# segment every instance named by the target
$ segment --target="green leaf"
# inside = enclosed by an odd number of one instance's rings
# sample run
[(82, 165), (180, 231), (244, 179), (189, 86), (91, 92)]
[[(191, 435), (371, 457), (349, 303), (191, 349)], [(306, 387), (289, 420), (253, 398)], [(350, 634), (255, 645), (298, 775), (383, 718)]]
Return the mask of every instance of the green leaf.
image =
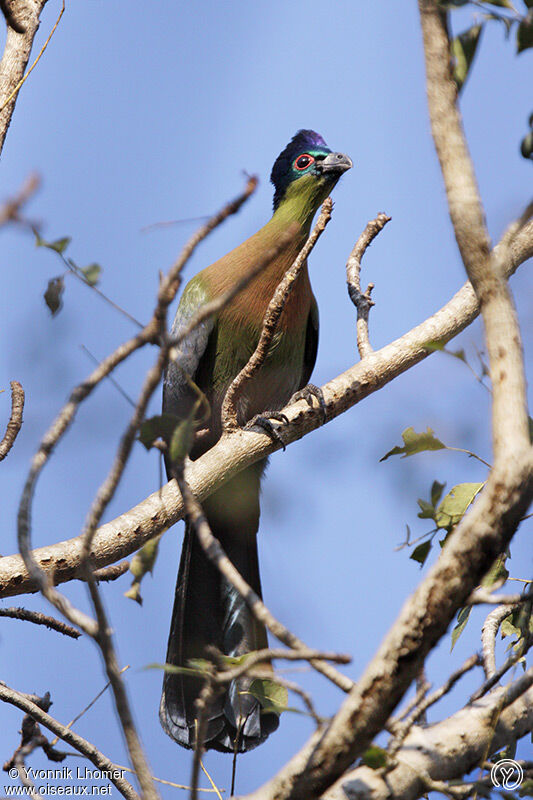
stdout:
[(453, 61), (453, 76), (459, 92), (461, 90), (467, 78), (479, 43), (481, 31), (483, 26), (478, 24), (465, 31), (451, 41), (451, 54)]
[(517, 53), (520, 53), (532, 47), (533, 47), (533, 9), (530, 9), (526, 17), (523, 18), (518, 27), (517, 32)]
[(64, 290), (64, 279), (62, 275), (49, 280), (46, 290), (43, 296), (46, 304), (54, 317), (57, 314), (63, 305), (62, 298)]
[(381, 748), (375, 745), (371, 745), (363, 754), (361, 760), (364, 765), (374, 770), (384, 767), (387, 763), (387, 752)]
[(152, 573), (158, 553), (159, 542), (164, 531), (163, 531), (146, 542), (144, 546), (134, 555), (131, 561), (129, 569), (134, 578), (130, 587), (124, 594), (124, 596), (142, 605), (143, 601), (140, 590), (141, 581), (147, 573)]
[(286, 710), (288, 706), (288, 693), (287, 689), (274, 681), (269, 679), (254, 679), (247, 690), (251, 694), (260, 702), (262, 709), (265, 713), (276, 713), (278, 716)]
[(124, 598), (131, 599), (137, 603), (142, 606), (143, 600), (140, 591), (140, 581), (134, 580), (128, 590), (124, 592)]
[(483, 483), (464, 483), (454, 486), (440, 504), (435, 517), (436, 524), (440, 528), (450, 529), (458, 523), (483, 486)]
[[(203, 660), (198, 659), (198, 666), (190, 667), (185, 667), (173, 665), (171, 664), (151, 663), (145, 666), (144, 669), (154, 669), (161, 670), (169, 674), (178, 674), (193, 675), (197, 676), (203, 674), (205, 671), (205, 667), (200, 662)], [(205, 664), (210, 664), (206, 660)]]
[(85, 267), (80, 269), (80, 271), (83, 275), (86, 281), (90, 286), (94, 286), (98, 283), (100, 274), (102, 270), (101, 266), (97, 263), (93, 263)]
[(502, 583), (506, 581), (509, 575), (509, 573), (505, 565), (506, 561), (507, 555), (503, 554), (496, 559), (489, 570), (483, 578), (481, 582), (481, 585), (488, 588), (492, 587), (495, 583)]
[(457, 623), (452, 632), (451, 639), (451, 649), (452, 651), (458, 639), (462, 633), (468, 621), (472, 607), (470, 605), (459, 610), (457, 618)]
[(172, 462), (176, 462), (183, 461), (190, 451), (194, 442), (196, 426), (194, 419), (191, 417), (184, 420), (180, 421), (174, 429), (170, 442), (169, 449), (169, 455)]
[(380, 459), (381, 462), (394, 455), (402, 455), (402, 457), (410, 456), (420, 452), (438, 450), (447, 448), (444, 444), (433, 435), (433, 430), (428, 427), (426, 432), (416, 433), (412, 426), (402, 432), (402, 438), (404, 443), (403, 447), (396, 446)]
[(530, 417), (528, 417), (529, 432), (530, 440), (531, 444), (533, 444), (533, 419)]
[(419, 498), (417, 502), (421, 510), (417, 516), (422, 519), (434, 519), (435, 515), (435, 510), (434, 506), (423, 499)]
[(458, 359), (467, 364), (466, 356), (463, 348), (455, 351), (446, 349), (445, 342), (435, 340), (427, 342), (424, 346), (424, 349), (428, 352), (435, 352), (439, 351)]
[(53, 250), (58, 253), (63, 254), (67, 248), (71, 241), (71, 237), (63, 237), (52, 242), (48, 242), (41, 238), (39, 234), (35, 232), (35, 243), (37, 247), (44, 247)]
[(431, 502), (434, 507), (436, 507), (441, 498), (444, 489), (446, 485), (445, 483), (442, 484), (435, 480), (432, 485), (431, 490)]
[(514, 624), (514, 616), (515, 615), (511, 614), (503, 620), (500, 628), (501, 634), (501, 638), (503, 639), (510, 636), (516, 636), (518, 641), (521, 637), (522, 633), (519, 627)]
[(410, 559), (417, 561), (422, 566), (423, 566), (432, 547), (431, 541), (426, 541), (417, 546), (411, 554)]
[(518, 789), (518, 793), (520, 797), (533, 797), (533, 779), (525, 779), (522, 783)]
[(170, 440), (174, 431), (180, 420), (175, 414), (164, 413), (163, 414), (152, 417), (145, 420), (140, 427), (139, 434), (139, 439), (148, 451), (152, 447), (155, 441), (160, 438), (166, 441)]
[(521, 143), (520, 150), (522, 156), (526, 159), (533, 159), (533, 132), (529, 132), (523, 139)]

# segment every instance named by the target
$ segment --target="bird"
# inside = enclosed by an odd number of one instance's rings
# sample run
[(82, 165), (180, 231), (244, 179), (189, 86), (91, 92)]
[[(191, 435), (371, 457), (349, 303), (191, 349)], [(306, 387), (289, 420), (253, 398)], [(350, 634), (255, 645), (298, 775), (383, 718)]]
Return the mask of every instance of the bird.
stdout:
[[(189, 415), (197, 396), (191, 386), (191, 379), (206, 397), (210, 405), (209, 419), (189, 454), (194, 461), (216, 444), (221, 435), (221, 407), (227, 389), (253, 353), (258, 342), (266, 309), (277, 287), (307, 239), (314, 216), (343, 173), (354, 165), (344, 153), (332, 152), (318, 132), (300, 129), (274, 162), (270, 178), (274, 188), (273, 216), (258, 232), (191, 279), (182, 294), (170, 334), (178, 336), (199, 308), (232, 287), (291, 226), (297, 232), (271, 263), (217, 314), (202, 323), (181, 341), (166, 369), (163, 384), (163, 411), (183, 419)], [(224, 655), (236, 658), (268, 646), (266, 628), (256, 620), (239, 594), (208, 560), (187, 518), (186, 522), (165, 663), (182, 668), (190, 665), (190, 660), (205, 657), (207, 647), (215, 647)], [(318, 343), (318, 310), (306, 265), (298, 277), (279, 321), (277, 331), (262, 367), (249, 382), (237, 408), (239, 426), (245, 426), (258, 415), (279, 412), (293, 396), (307, 386), (315, 363)], [(265, 459), (243, 470), (203, 501), (203, 510), (213, 533), (248, 584), (262, 598), (257, 545), (260, 484), (266, 465)], [(261, 744), (279, 725), (278, 715), (262, 708), (259, 700), (247, 691), (249, 680), (239, 678), (214, 700), (209, 710), (203, 747), (229, 753), (245, 752)], [(183, 671), (165, 670), (159, 717), (165, 732), (181, 746), (195, 748), (198, 711), (195, 704), (202, 687), (202, 679)], [(172, 466), (166, 457), (167, 474), (172, 477)]]

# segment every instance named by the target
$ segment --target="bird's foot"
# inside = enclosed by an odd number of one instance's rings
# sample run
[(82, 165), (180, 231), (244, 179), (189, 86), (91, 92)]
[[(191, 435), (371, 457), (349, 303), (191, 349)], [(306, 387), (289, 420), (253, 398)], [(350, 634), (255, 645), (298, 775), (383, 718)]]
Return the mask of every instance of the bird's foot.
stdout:
[(249, 430), (255, 427), (261, 428), (276, 444), (280, 444), (283, 450), (286, 449), (285, 444), (279, 432), (279, 429), (272, 424), (272, 420), (280, 422), (284, 424), (288, 424), (288, 419), (285, 414), (277, 411), (264, 411), (251, 419), (244, 427), (245, 430)]
[(317, 400), (320, 410), (322, 423), (326, 423), (327, 416), (326, 405), (323, 392), (321, 388), (315, 385), (310, 383), (293, 395), (289, 401), (289, 405), (301, 400), (305, 400), (311, 408), (313, 407), (315, 398)]

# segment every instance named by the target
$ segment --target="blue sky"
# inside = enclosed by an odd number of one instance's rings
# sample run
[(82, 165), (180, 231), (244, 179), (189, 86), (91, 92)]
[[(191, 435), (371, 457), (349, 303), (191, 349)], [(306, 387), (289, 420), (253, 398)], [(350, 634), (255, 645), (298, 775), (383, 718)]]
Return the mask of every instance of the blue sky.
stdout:
[[(464, 281), (427, 119), (421, 39), (415, 3), (338, 1), (331, 10), (315, 0), (178, 4), (165, 0), (153, 4), (93, 1), (69, 5), (53, 40), (21, 92), (1, 161), (3, 197), (15, 192), (31, 169), (42, 175), (42, 187), (27, 209), (48, 239), (73, 236), (68, 253), (82, 266), (97, 260), (103, 267), (101, 289), (141, 321), (151, 315), (159, 272), (168, 268), (195, 226), (190, 224), (143, 232), (150, 223), (210, 214), (243, 188), (243, 169), (260, 176), (260, 189), (245, 208), (204, 242), (187, 267), (187, 278), (254, 233), (270, 216), (272, 191), (267, 179), (274, 159), (298, 128), (319, 130), (333, 149), (349, 153), (355, 165), (336, 188), (334, 218), (310, 259), (311, 278), (321, 313), (321, 340), (313, 382), (324, 383), (357, 361), (354, 312), (346, 293), (344, 263), (366, 221), (385, 210), (393, 219), (365, 256), (363, 279), (376, 283), (370, 333), (374, 348), (388, 343), (443, 305)], [(433, 479), (453, 484), (484, 479), (483, 467), (461, 455), (444, 452), (378, 463), (407, 427), (432, 427), (445, 443), (474, 450), (490, 461), (488, 395), (459, 361), (437, 354), (346, 414), (272, 459), (263, 491), (260, 544), (264, 596), (271, 610), (310, 645), (354, 654), (348, 673), (356, 679), (422, 574), (406, 551), (394, 552), (409, 522), (416, 536), (428, 529), (416, 516), (418, 497), (427, 497)], [(100, 359), (133, 333), (133, 325), (68, 276), (64, 310), (53, 320), (41, 299), (48, 280), (62, 271), (53, 253), (35, 247), (31, 236), (13, 229), (1, 231), (3, 348), (0, 357), (0, 389), (18, 378), (26, 390), (25, 422), (16, 446), (2, 466), (3, 554), (14, 552), (17, 503), (32, 453), (72, 387), (92, 369), (82, 344)], [(517, 58), (499, 26), (487, 27), (461, 106), (491, 235), (495, 241), (531, 198), (531, 167), (518, 152), (530, 112), (531, 51)], [(157, 718), (161, 675), (141, 668), (164, 657), (181, 537), (179, 524), (164, 537), (153, 578), (145, 580), (143, 608), (123, 598), (128, 578), (101, 589), (116, 631), (121, 662), (132, 665), (126, 677), (139, 726), (155, 776), (187, 784), (191, 757), (164, 735)], [(57, 450), (38, 485), (33, 518), (35, 546), (76, 536), (131, 410), (109, 382), (99, 388)], [(105, 685), (99, 655), (89, 641), (73, 642), (21, 622), (4, 620), (0, 636), (5, 682), (22, 691), (53, 694), (52, 713), (66, 723)], [(243, 794), (263, 782), (313, 731), (310, 719), (288, 713), (266, 745), (239, 759), (238, 788)], [(157, 457), (137, 446), (107, 519), (133, 506), (159, 485)], [(127, 759), (105, 695), (75, 728), (119, 763)], [(448, 637), (429, 661), (430, 679), (437, 684), (478, 647), (482, 611), (477, 611), (451, 657)], [(526, 265), (512, 281), (530, 370), (531, 281)], [(335, 712), (340, 692), (310, 673), (295, 673), (325, 715)], [(119, 369), (116, 378), (134, 396), (155, 353), (145, 351)], [(0, 752), (8, 757), (16, 745), (20, 715), (13, 708), (0, 708)], [(525, 528), (512, 547), (512, 571), (518, 577), (530, 577), (531, 563)], [(229, 788), (230, 764), (223, 756), (209, 753), (206, 763), (218, 785)], [(473, 357), (483, 346), (479, 321), (456, 341)], [(58, 0), (49, 0), (34, 51), (43, 43), (59, 11)], [(470, 677), (432, 718), (454, 709), (475, 685)], [(84, 586), (69, 584), (64, 591), (84, 608), (88, 607)], [(33, 595), (13, 601), (39, 610), (44, 605)], [(10, 393), (0, 395), (1, 414), (7, 419)], [(162, 787), (165, 799), (180, 792)], [(457, 17), (459, 30), (469, 17)], [(150, 412), (160, 409), (157, 395)]]

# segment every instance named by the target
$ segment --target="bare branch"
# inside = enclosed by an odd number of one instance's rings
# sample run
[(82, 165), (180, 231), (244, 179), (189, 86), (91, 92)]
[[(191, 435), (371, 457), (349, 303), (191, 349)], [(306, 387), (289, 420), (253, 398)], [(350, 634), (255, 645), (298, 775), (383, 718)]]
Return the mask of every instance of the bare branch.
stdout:
[(514, 609), (506, 605), (492, 610), (486, 618), (482, 628), (481, 636), (483, 659), (483, 666), (487, 680), (496, 673), (495, 650), (495, 642), (497, 633), (501, 623)]
[(98, 582), (108, 582), (116, 580), (128, 571), (130, 567), (130, 561), (125, 560), (117, 564), (97, 570), (93, 570), (93, 577)]
[(368, 322), (369, 312), (374, 303), (370, 296), (374, 287), (373, 283), (368, 284), (364, 294), (361, 290), (360, 275), (362, 257), (373, 240), (392, 218), (383, 213), (379, 213), (375, 219), (367, 223), (366, 227), (358, 239), (348, 259), (346, 266), (348, 293), (357, 310), (357, 342), (360, 358), (365, 358), (373, 351), (369, 341)]
[(0, 608), (0, 617), (4, 617), (28, 621), (39, 625), (43, 625), (50, 629), (58, 632), (77, 640), (82, 635), (79, 631), (61, 621), (47, 615), (37, 612), (22, 608), (12, 608)]
[(10, 223), (21, 223), (35, 229), (35, 224), (23, 218), (21, 211), (23, 207), (31, 198), (40, 186), (40, 176), (36, 173), (31, 173), (24, 182), (20, 190), (12, 197), (6, 200), (0, 208), (0, 226)]
[(31, 716), (35, 720), (54, 733), (61, 739), (72, 746), (86, 757), (99, 769), (109, 774), (109, 779), (121, 793), (125, 797), (129, 800), (141, 800), (129, 782), (121, 776), (120, 769), (92, 744), (60, 723), (44, 711), (29, 697), (0, 683), (0, 700), (12, 704)]
[(22, 425), (24, 404), (25, 397), (23, 388), (18, 381), (11, 381), (11, 413), (4, 437), (0, 443), (0, 461), (6, 457), (13, 445)]
[[(533, 591), (522, 594), (502, 595), (494, 594), (483, 588), (477, 588), (468, 599), (467, 605), (487, 604), (492, 605), (515, 605), (530, 602), (533, 598)], [(509, 614), (512, 609), (508, 609)]]
[(123, 671), (119, 668), (105, 611), (90, 566), (86, 565), (85, 571), (90, 593), (98, 623), (98, 631), (95, 637), (102, 653), (106, 671), (112, 690), (116, 709), (122, 728), (133, 767), (140, 784), (143, 798), (150, 800), (158, 800), (159, 796), (154, 786), (152, 776), (138, 735), (135, 726), (122, 676)]
[[(480, 688), (474, 692), (469, 701), (474, 702), (492, 689), (496, 685), (506, 672), (510, 669), (526, 654), (533, 643), (533, 635), (529, 635), (522, 639), (516, 651), (509, 656), (502, 666), (494, 670), (490, 676)], [(533, 671), (530, 670), (530, 674), (533, 682)]]
[[(515, 453), (526, 453), (530, 446), (520, 332), (506, 278), (506, 274), (511, 256), (504, 237), (504, 244), (490, 255), (490, 245), (482, 206), (456, 102), (457, 94), (450, 67), (449, 44), (444, 17), (435, 0), (419, 0), (420, 14), (425, 50), (428, 103), (432, 133), (445, 184), (450, 216), (465, 268), (480, 303), (484, 322), (493, 393), (492, 426), (495, 459), (513, 458)], [(532, 213), (529, 207), (516, 226), (524, 230), (523, 220)], [(517, 232), (510, 237), (516, 240)]]
[[(46, 0), (5, 0), (2, 7), (8, 23), (6, 42), (0, 66), (0, 153), (1, 153), (14, 110), (18, 93), (25, 79), (40, 58), (50, 38), (50, 36), (28, 73), (24, 74), (29, 60), (34, 38), (39, 26), (40, 15), (46, 3)], [(59, 18), (52, 31), (58, 26)]]
[(479, 298), (478, 283), (482, 279), (489, 255), (490, 245), (482, 206), (471, 160), (464, 135), (460, 113), (457, 106), (457, 88), (452, 75), (449, 51), (449, 42), (444, 15), (435, 0), (419, 0), (420, 15), (424, 45), (428, 106), (433, 138), (445, 184), (450, 216), (459, 249), (469, 277)]
[(533, 729), (533, 689), (524, 693), (527, 682), (521, 679), (510, 687), (496, 690), (473, 705), (465, 707), (450, 717), (429, 727), (414, 726), (396, 756), (396, 767), (386, 772), (361, 766), (342, 776), (338, 781), (324, 796), (325, 800), (390, 800), (393, 793), (395, 800), (416, 800), (427, 792), (427, 778), (434, 781), (448, 781), (460, 778), (470, 772), (486, 759), (487, 753), (496, 753), (503, 747), (513, 743)]
[(416, 703), (414, 708), (404, 721), (400, 723), (393, 722), (394, 738), (388, 750), (390, 755), (394, 755), (398, 752), (410, 730), (423, 716), (427, 710), (449, 692), (461, 677), (473, 668), (480, 664), (479, 654), (475, 654), (467, 659), (462, 666), (451, 675), (441, 687), (427, 696), (422, 698)]
[[(97, 701), (105, 692), (111, 685), (109, 680), (100, 692), (68, 723), (65, 727), (70, 729)], [(120, 670), (121, 674), (131, 667), (127, 665)], [(59, 738), (60, 737), (56, 737), (52, 742), (52, 744), (56, 744)]]
[(256, 374), (263, 364), (274, 336), (279, 320), (292, 289), (301, 271), (305, 267), (308, 257), (331, 218), (333, 203), (329, 196), (323, 203), (321, 212), (312, 232), (293, 264), (286, 272), (275, 291), (265, 313), (261, 334), (256, 348), (248, 362), (234, 379), (228, 389), (222, 404), (221, 413), (222, 425), (224, 429), (236, 428), (238, 424), (236, 407), (238, 399), (242, 394), (244, 385)]
[[(327, 408), (328, 421), (336, 417), (430, 355), (427, 342), (448, 341), (470, 324), (479, 315), (479, 306), (471, 286), (468, 282), (450, 301), (431, 317), (396, 340), (377, 351), (322, 387)], [(93, 543), (93, 557), (96, 568), (102, 568), (136, 551), (150, 538), (182, 518), (183, 508), (181, 497), (171, 482), (119, 517), (98, 528)], [(237, 433), (225, 438), (189, 468), (188, 477), (193, 493), (200, 501), (241, 470), (278, 449), (267, 436), (251, 431)], [(56, 583), (68, 581), (76, 577), (80, 562), (81, 538), (75, 538), (35, 550), (34, 555), (41, 569), (51, 575)], [(19, 555), (0, 558), (0, 598), (35, 591), (36, 585)], [(322, 425), (322, 418), (303, 401), (282, 410), (290, 421), (284, 428), (285, 445)], [(533, 223), (530, 232), (517, 235), (506, 275), (511, 275), (522, 262), (533, 254)], [(82, 393), (89, 382), (89, 391), (114, 367), (108, 361), (118, 357), (114, 354), (76, 391)], [(118, 356), (121, 361), (131, 350)]]
[[(211, 231), (231, 214), (236, 212), (255, 189), (257, 182), (253, 177), (248, 182), (244, 192), (235, 200), (229, 203), (191, 238), (167, 276), (161, 282), (156, 307), (152, 318), (142, 331), (118, 348), (93, 371), (89, 378), (74, 389), (67, 403), (61, 411), (41, 442), (39, 449), (33, 459), (20, 502), (18, 518), (19, 549), (29, 574), (44, 596), (73, 623), (79, 626), (94, 638), (97, 632), (97, 624), (86, 615), (76, 609), (54, 589), (52, 584), (32, 555), (30, 547), (30, 535), (31, 507), (37, 480), (57, 443), (71, 425), (80, 403), (88, 397), (96, 386), (120, 363), (138, 349), (149, 343), (159, 342), (166, 332), (166, 312), (179, 287), (181, 270), (196, 247)], [(121, 453), (126, 451), (131, 438), (133, 427), (132, 422), (123, 443), (125, 449), (121, 448), (110, 479), (103, 488), (102, 495), (98, 500), (93, 517), (101, 514), (119, 479), (122, 471), (120, 464)], [(108, 562), (95, 567), (107, 566)], [(89, 531), (92, 522), (89, 518)]]

